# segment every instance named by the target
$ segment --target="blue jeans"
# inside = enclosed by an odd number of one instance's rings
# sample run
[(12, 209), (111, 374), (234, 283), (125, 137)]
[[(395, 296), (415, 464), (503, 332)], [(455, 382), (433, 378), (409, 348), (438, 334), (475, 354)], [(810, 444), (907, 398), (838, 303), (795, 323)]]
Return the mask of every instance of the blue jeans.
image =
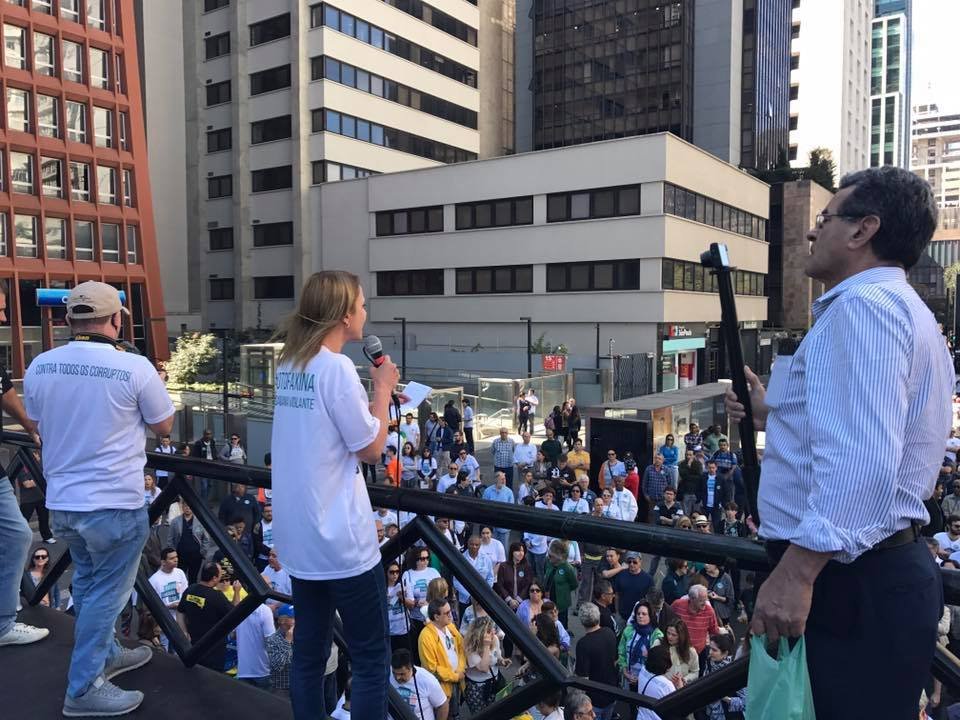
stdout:
[(510, 561), (509, 555), (510, 529), (504, 528), (493, 528), (494, 536), (496, 540), (500, 541), (503, 546), (505, 552), (508, 556), (506, 561)]
[(56, 536), (66, 543), (71, 555), (74, 567), (72, 595), (76, 617), (74, 646), (68, 676), (67, 694), (74, 698), (81, 696), (102, 672), (108, 659), (116, 656), (120, 649), (115, 636), (115, 624), (132, 591), (143, 547), (149, 532), (148, 512), (145, 506), (136, 510), (57, 511), (54, 515), (54, 528)]
[(596, 720), (611, 720), (616, 707), (616, 703), (614, 702), (603, 708), (593, 707), (596, 715)]
[(15, 624), (20, 590), (20, 583), (27, 561), (33, 536), (32, 531), (20, 512), (10, 480), (4, 476), (0, 478), (0, 637), (9, 631)]
[(331, 647), (334, 612), (339, 612), (352, 667), (351, 715), (360, 718), (385, 718), (387, 711), (387, 690), (390, 672), (390, 644), (386, 600), (386, 585), (383, 571), (380, 564), (356, 577), (322, 581), (314, 581), (292, 578), (292, 593), (297, 616), (291, 671), (291, 699), (295, 720), (324, 720), (327, 716), (324, 707), (324, 674)]

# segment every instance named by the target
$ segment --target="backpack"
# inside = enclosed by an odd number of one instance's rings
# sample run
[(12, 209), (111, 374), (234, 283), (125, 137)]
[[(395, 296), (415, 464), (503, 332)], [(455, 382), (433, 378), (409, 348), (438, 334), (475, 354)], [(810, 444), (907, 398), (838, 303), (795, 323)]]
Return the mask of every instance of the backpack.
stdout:
[(555, 424), (553, 415), (552, 414), (545, 417), (544, 425), (546, 429), (555, 430)]

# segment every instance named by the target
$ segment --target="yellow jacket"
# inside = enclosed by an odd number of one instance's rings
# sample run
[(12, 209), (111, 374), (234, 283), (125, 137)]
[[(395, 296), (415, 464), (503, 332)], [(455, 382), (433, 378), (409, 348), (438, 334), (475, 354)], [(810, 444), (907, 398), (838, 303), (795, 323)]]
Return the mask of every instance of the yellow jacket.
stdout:
[(435, 675), (449, 700), (455, 683), (463, 687), (463, 680), (465, 672), (466, 659), (462, 637), (453, 623), (449, 624), (446, 629), (454, 639), (458, 658), (458, 665), (455, 670), (459, 674), (460, 680), (455, 679), (443, 641), (439, 633), (431, 623), (427, 623), (421, 631), (418, 640), (418, 648), (422, 667)]

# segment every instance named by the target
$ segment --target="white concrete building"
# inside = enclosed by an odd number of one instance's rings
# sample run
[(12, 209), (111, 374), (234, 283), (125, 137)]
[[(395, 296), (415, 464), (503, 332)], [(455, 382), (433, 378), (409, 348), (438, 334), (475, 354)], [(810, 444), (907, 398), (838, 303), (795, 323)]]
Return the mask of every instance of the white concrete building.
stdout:
[(912, 149), (911, 170), (928, 181), (933, 189), (934, 195), (940, 208), (960, 207), (960, 114), (943, 114), (935, 103), (914, 108), (912, 135)]
[(837, 180), (846, 173), (869, 167), (870, 129), (871, 22), (873, 17), (873, 0), (801, 0), (793, 11), (793, 39), (791, 51), (794, 58), (791, 74), (791, 105), (790, 159), (793, 167), (807, 166), (810, 151), (821, 146), (831, 150), (837, 167)]
[(725, 242), (737, 267), (738, 314), (745, 327), (755, 329), (766, 319), (768, 185), (672, 135), (662, 133), (322, 185), (310, 189), (310, 203), (320, 219), (309, 239), (310, 259), (303, 272), (343, 268), (359, 274), (367, 291), (370, 332), (396, 333), (396, 317), (408, 322), (408, 346), (415, 350), (515, 350), (522, 335), (521, 318), (531, 317), (534, 336), (567, 347), (572, 355), (593, 353), (596, 322), (602, 322), (604, 337), (616, 337), (616, 353), (654, 353), (664, 389), (695, 384), (705, 369), (708, 327), (720, 320), (719, 298), (698, 259), (711, 242)]

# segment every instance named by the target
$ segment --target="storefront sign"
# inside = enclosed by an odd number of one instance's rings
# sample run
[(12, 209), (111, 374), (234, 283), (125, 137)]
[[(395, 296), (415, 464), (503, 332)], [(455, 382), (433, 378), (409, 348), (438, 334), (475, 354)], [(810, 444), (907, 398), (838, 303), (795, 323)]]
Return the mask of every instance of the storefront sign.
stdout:
[(542, 355), (542, 369), (545, 371), (564, 372), (566, 368), (566, 355)]
[(670, 325), (668, 328), (668, 337), (672, 338), (687, 337), (693, 337), (693, 331), (685, 326), (679, 325)]

